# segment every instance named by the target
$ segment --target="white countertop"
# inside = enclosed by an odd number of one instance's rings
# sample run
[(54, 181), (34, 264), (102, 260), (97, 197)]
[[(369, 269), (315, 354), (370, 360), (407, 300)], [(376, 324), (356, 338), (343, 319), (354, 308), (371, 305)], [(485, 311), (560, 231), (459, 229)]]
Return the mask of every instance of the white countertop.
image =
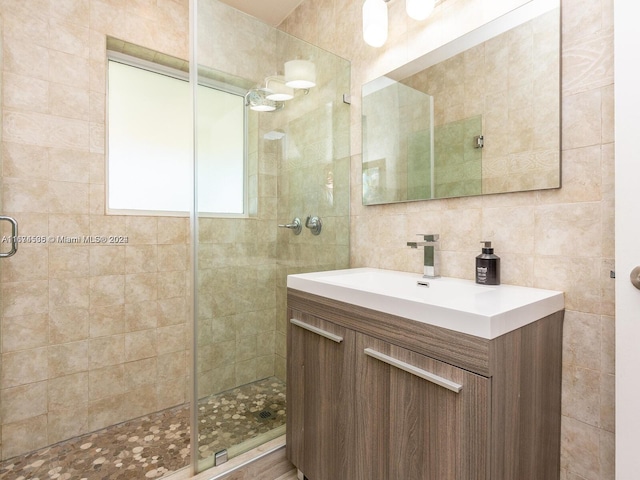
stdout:
[[(425, 279), (419, 274), (370, 268), (349, 269), (291, 275), (287, 276), (287, 286), (294, 289), (436, 326), (488, 339), (493, 339), (565, 308), (563, 292), (510, 285), (487, 286), (479, 285), (469, 280), (444, 277), (433, 279)], [(418, 286), (417, 281), (428, 282), (429, 286)]]

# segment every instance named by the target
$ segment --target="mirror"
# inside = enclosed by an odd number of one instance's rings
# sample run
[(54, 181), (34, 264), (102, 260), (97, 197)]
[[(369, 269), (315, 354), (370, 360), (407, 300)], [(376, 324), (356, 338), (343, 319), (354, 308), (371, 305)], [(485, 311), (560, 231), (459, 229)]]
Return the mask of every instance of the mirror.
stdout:
[(531, 190), (560, 188), (560, 0), (533, 0), (523, 6), (367, 84), (362, 86), (363, 204), (367, 205)]

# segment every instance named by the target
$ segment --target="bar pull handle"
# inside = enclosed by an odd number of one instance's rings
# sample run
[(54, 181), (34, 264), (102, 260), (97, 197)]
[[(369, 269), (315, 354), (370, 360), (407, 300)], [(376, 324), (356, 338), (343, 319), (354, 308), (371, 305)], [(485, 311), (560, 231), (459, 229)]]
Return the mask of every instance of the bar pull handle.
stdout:
[(12, 226), (11, 229), (12, 230), (11, 237), (11, 250), (7, 252), (0, 252), (0, 258), (5, 258), (13, 256), (17, 252), (18, 246), (17, 240), (18, 232), (18, 225), (17, 221), (13, 218), (8, 216), (4, 216), (0, 215), (0, 220), (4, 220), (10, 222)]
[(462, 385), (456, 383), (410, 364), (399, 360), (379, 352), (370, 348), (365, 348), (364, 353), (369, 356), (409, 373), (424, 379), (435, 384), (457, 393), (461, 392)]
[(343, 341), (343, 337), (331, 333), (319, 328), (296, 319), (290, 319), (290, 323), (297, 326), (326, 338), (333, 341), (337, 343), (341, 343)]

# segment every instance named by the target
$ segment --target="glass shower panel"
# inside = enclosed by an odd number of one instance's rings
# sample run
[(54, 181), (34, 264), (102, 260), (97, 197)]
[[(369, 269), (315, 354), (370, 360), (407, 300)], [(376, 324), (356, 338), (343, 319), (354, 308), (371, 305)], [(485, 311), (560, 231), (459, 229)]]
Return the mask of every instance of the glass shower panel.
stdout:
[[(230, 458), (268, 440), (284, 434), (286, 417), (285, 390), (286, 275), (290, 273), (349, 267), (349, 108), (342, 98), (350, 89), (350, 69), (347, 61), (267, 25), (216, 0), (199, 0), (197, 7), (197, 36), (195, 53), (200, 81), (245, 94), (245, 207), (242, 214), (212, 215), (196, 208), (197, 239), (195, 260), (196, 354), (196, 412), (198, 470), (206, 469), (225, 457)], [(294, 90), (294, 98), (284, 102), (267, 100), (266, 82), (279, 83), (288, 60), (307, 60), (315, 67), (315, 88)], [(299, 217), (303, 223), (308, 216), (320, 216), (323, 226), (321, 234), (316, 236), (307, 227), (297, 236), (292, 229), (277, 228)], [(196, 120), (206, 106), (196, 97)], [(198, 197), (210, 186), (197, 179)], [(196, 153), (196, 176), (202, 168), (200, 152)], [(198, 136), (205, 135), (197, 125)]]

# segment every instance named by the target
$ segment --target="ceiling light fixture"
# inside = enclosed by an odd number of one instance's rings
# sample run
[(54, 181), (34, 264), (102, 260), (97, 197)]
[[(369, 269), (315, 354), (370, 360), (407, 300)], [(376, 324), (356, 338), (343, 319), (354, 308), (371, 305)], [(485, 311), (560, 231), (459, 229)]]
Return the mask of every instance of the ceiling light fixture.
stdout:
[(386, 42), (388, 34), (388, 12), (386, 2), (390, 0), (365, 0), (362, 8), (363, 26), (363, 40), (369, 45), (375, 47), (381, 47)]
[[(388, 35), (388, 11), (386, 3), (391, 0), (365, 0), (362, 8), (363, 26), (363, 39), (369, 45), (375, 47), (381, 47), (386, 42)], [(406, 11), (408, 16), (416, 20), (424, 20), (433, 12), (435, 4), (435, 0), (406, 0)]]

